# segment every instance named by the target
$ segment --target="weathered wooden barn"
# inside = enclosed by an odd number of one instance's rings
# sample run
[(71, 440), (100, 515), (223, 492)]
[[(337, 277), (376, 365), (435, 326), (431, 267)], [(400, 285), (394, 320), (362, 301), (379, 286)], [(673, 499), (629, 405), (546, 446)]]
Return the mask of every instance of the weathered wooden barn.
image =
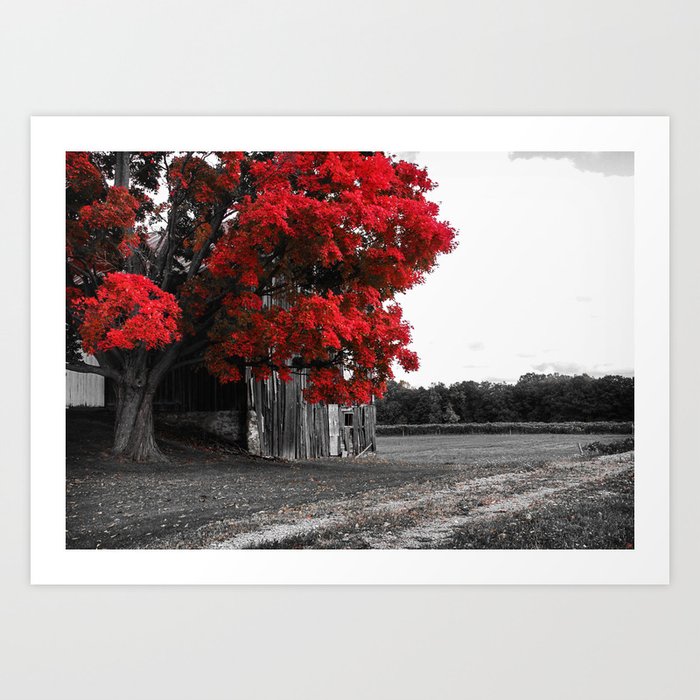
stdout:
[[(353, 456), (376, 450), (376, 413), (374, 405), (342, 406), (335, 404), (310, 404), (304, 400), (303, 391), (307, 383), (306, 371), (299, 370), (289, 382), (283, 382), (275, 373), (267, 380), (255, 380), (249, 373), (244, 382), (221, 384), (203, 368), (181, 367), (171, 372), (160, 385), (154, 400), (156, 422), (169, 427), (199, 431), (242, 446), (253, 454), (288, 459), (304, 459), (335, 456)], [(113, 407), (114, 397), (110, 381), (98, 376), (66, 371), (66, 406)]]
[(348, 407), (335, 404), (310, 404), (303, 399), (303, 392), (307, 382), (306, 372), (300, 370), (287, 382), (280, 380), (275, 373), (268, 379), (260, 382), (248, 376), (246, 384), (248, 414), (247, 419), (248, 450), (258, 441), (260, 449), (255, 452), (264, 456), (276, 456), (288, 459), (300, 459), (333, 456), (359, 455), (370, 450), (376, 452), (376, 412), (374, 404)]

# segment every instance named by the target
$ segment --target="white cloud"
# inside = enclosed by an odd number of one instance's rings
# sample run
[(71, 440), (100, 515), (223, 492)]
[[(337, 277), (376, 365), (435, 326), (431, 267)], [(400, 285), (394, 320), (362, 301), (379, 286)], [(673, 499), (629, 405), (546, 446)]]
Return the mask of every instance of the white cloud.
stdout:
[(565, 375), (575, 375), (586, 374), (592, 377), (598, 377), (610, 375), (634, 376), (634, 371), (630, 368), (613, 368), (612, 363), (607, 363), (590, 367), (576, 363), (558, 362), (550, 362), (533, 365), (532, 369), (539, 373), (551, 374), (555, 373)]

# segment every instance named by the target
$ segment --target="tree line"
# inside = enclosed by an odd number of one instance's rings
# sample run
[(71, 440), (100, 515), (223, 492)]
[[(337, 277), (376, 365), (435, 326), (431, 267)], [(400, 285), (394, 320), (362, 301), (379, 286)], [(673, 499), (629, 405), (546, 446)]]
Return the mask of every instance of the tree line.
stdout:
[(594, 378), (587, 375), (568, 376), (556, 374), (527, 373), (514, 384), (487, 382), (463, 381), (447, 386), (441, 383), (415, 388), (404, 382), (390, 382), (383, 398), (376, 401), (378, 423), (383, 425), (402, 424), (439, 424), (501, 422), (630, 421), (634, 421), (634, 379), (617, 375)]

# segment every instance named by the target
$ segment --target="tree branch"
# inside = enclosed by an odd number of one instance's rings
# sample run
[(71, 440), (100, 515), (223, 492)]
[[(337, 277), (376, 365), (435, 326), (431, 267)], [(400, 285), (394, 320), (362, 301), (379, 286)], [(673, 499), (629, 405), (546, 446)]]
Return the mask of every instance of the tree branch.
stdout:
[(96, 374), (118, 381), (121, 379), (120, 373), (113, 369), (96, 365), (89, 365), (85, 363), (74, 362), (72, 363), (66, 363), (66, 370), (83, 373), (89, 373)]
[(188, 366), (197, 365), (202, 365), (203, 361), (201, 357), (197, 357), (190, 359), (177, 362), (170, 368), (170, 372), (180, 368)]
[(209, 222), (210, 228), (210, 235), (199, 250), (194, 255), (189, 268), (187, 276), (188, 280), (192, 279), (199, 271), (205, 257), (208, 253), (211, 246), (216, 243), (223, 233), (222, 223), (226, 212), (228, 208), (228, 203), (226, 206), (220, 207), (214, 212)]

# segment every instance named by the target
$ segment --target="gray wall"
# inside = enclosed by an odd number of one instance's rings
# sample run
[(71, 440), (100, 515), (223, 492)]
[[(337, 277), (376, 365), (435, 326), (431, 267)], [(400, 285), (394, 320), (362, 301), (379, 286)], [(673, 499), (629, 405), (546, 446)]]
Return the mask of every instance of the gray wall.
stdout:
[[(66, 371), (66, 407), (103, 407), (105, 404), (105, 378), (99, 375), (70, 371)], [(97, 361), (93, 356), (88, 356), (83, 359), (87, 364), (94, 365), (98, 365)]]

